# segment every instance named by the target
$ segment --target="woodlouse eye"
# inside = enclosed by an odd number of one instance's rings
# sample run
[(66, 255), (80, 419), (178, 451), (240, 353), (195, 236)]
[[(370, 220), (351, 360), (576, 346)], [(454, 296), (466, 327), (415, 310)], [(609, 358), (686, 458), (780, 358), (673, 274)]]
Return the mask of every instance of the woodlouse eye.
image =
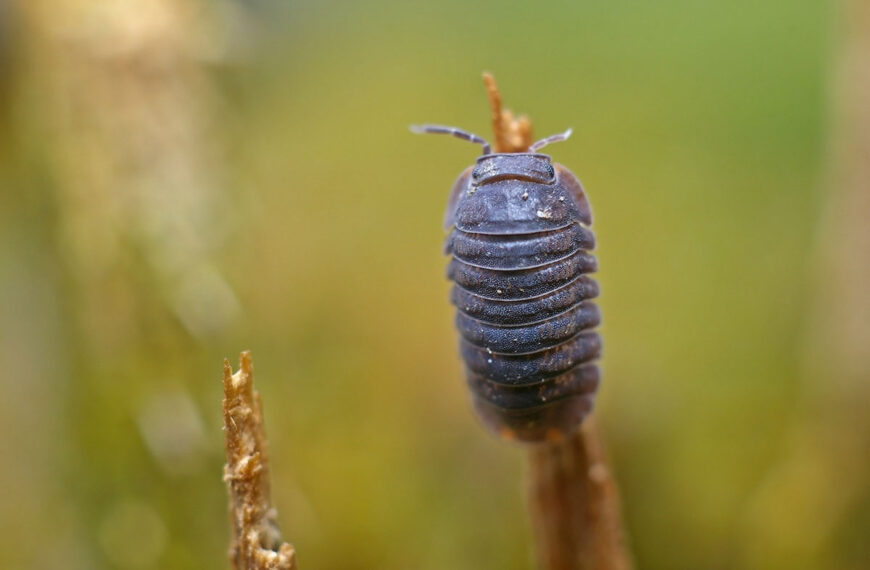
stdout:
[(478, 168), (474, 168), (472, 172), (472, 178), (476, 180), (477, 179), (480, 177), (481, 173), (479, 169)]
[(551, 164), (547, 164), (546, 167), (547, 172), (549, 177), (552, 178), (555, 176), (555, 172), (553, 167)]

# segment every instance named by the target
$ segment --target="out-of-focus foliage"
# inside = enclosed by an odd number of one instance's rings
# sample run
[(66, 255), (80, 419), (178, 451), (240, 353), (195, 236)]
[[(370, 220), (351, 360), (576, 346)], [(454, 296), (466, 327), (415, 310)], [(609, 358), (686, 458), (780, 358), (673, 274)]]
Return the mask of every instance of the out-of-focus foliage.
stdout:
[[(807, 307), (813, 304), (811, 247), (822, 201), (833, 12), (822, 1), (469, 3), (343, 2), (67, 2), (55, 7), (23, 0), (0, 14), (0, 351), (4, 366), (0, 404), (0, 565), (4, 568), (224, 568), (227, 537), (219, 410), (222, 358), (252, 349), (270, 437), (275, 496), (285, 537), (296, 545), (302, 569), (529, 569), (531, 549), (521, 490), (523, 450), (494, 441), (474, 423), (461, 378), (444, 275), (441, 218), (448, 188), (478, 150), (457, 140), (409, 135), (407, 125), (420, 122), (454, 123), (488, 137), (488, 114), (479, 72), (494, 71), (509, 107), (530, 114), (541, 137), (573, 125), (575, 137), (547, 151), (582, 177), (595, 209), (606, 352), (599, 414), (607, 431), (639, 567), (650, 569), (745, 568), (861, 568), (866, 561), (867, 491), (821, 536), (814, 535), (815, 520), (793, 520), (786, 508), (759, 519), (755, 513), (800, 420)], [(768, 551), (762, 541), (779, 527), (817, 541), (806, 552)]]

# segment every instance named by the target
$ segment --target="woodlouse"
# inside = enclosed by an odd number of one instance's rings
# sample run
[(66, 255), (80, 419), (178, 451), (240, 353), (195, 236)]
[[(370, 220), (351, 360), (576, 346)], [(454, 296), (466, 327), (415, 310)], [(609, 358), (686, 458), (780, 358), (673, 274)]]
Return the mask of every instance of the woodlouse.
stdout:
[(478, 136), (454, 127), (427, 125), (412, 128), (413, 132), (447, 134), (483, 145), (483, 154), (458, 177), (450, 193), (444, 224), (449, 233), (445, 249), (450, 258), (447, 276), (454, 282), (450, 299), (457, 309), (456, 320), (467, 379), (477, 413), (487, 426), (506, 438), (532, 442), (557, 439), (574, 431), (591, 411), (600, 376), (596, 360), (601, 353), (601, 339), (593, 329), (601, 322), (597, 306), (590, 300), (598, 296), (598, 285), (587, 274), (597, 270), (596, 258), (588, 252), (595, 247), (590, 206), (579, 180), (565, 167), (537, 152), (543, 145), (567, 139), (571, 130), (531, 144), (526, 152), (492, 152), (489, 143)]

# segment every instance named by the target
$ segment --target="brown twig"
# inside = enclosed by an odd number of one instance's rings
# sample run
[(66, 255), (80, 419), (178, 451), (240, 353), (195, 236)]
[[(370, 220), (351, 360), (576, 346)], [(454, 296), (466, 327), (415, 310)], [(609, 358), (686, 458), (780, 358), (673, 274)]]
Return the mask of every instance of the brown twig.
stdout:
[(540, 566), (546, 570), (628, 570), (633, 567), (625, 542), (618, 490), (610, 470), (600, 432), (593, 417), (589, 417), (575, 434), (560, 442), (537, 444), (529, 449), (528, 497)]
[(495, 152), (526, 152), (532, 143), (532, 132), (531, 123), (528, 117), (524, 115), (517, 117), (508, 109), (502, 109), (502, 97), (492, 74), (484, 72), (483, 79), (489, 99), (494, 137), (493, 145)]
[(224, 360), (224, 393), (223, 408), (227, 463), (224, 472), (224, 478), (228, 487), (233, 535), (229, 556), (235, 570), (293, 570), (297, 568), (295, 551), (292, 545), (282, 542), (276, 520), (276, 512), (270, 505), (268, 458), (260, 396), (253, 388), (253, 370), (250, 352), (246, 351), (240, 355), (240, 370), (234, 374), (228, 361)]
[[(618, 489), (609, 467), (602, 437), (593, 417), (588, 417), (578, 432), (560, 441), (532, 445), (528, 452), (529, 463), (528, 500), (540, 565), (543, 570), (631, 570), (632, 562), (625, 542)], [(491, 104), (495, 152), (526, 152), (532, 141), (531, 121), (527, 116), (514, 117), (511, 111), (502, 109), (502, 98), (492, 74), (484, 73), (483, 78)]]

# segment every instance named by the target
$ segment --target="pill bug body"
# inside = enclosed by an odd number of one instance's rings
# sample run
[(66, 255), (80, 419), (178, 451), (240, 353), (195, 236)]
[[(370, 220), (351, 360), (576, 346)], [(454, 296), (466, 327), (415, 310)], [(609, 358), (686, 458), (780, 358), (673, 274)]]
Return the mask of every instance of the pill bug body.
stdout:
[[(600, 323), (600, 313), (592, 300), (599, 294), (597, 283), (587, 275), (597, 269), (596, 259), (590, 252), (595, 246), (589, 202), (578, 180), (567, 168), (536, 152), (492, 153), (480, 138), (469, 134), (461, 137), (484, 144), (484, 154), (459, 176), (450, 194), (444, 224), (449, 232), (444, 249), (449, 256), (448, 276), (453, 282), (451, 300), (456, 308), (456, 326), (460, 334), (460, 348), (475, 409), (485, 425), (506, 438), (532, 442), (557, 439), (574, 431), (591, 411), (600, 376), (596, 362), (601, 350), (601, 339), (593, 329)], [(456, 134), (457, 129), (427, 130), (423, 131)], [(544, 143), (567, 138), (567, 134), (545, 139)]]

